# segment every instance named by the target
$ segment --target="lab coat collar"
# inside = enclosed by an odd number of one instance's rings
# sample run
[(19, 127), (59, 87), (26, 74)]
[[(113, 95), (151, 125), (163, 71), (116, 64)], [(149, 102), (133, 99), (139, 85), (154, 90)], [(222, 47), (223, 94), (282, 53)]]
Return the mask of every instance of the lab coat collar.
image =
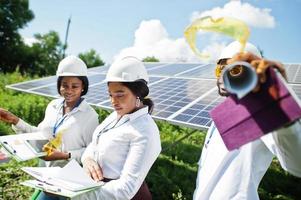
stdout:
[(134, 120), (139, 117), (143, 115), (149, 114), (148, 113), (148, 106), (146, 106), (138, 110), (133, 113), (129, 114), (127, 114), (131, 122), (132, 119), (133, 120)]
[[(136, 119), (143, 115), (149, 114), (148, 113), (148, 106), (146, 106), (134, 112), (129, 114), (125, 114), (121, 119), (120, 122), (123, 122), (124, 120), (131, 121)], [(117, 113), (115, 110), (114, 115), (116, 117), (117, 117)]]
[[(84, 111), (88, 110), (89, 106), (85, 99), (83, 99), (79, 106), (76, 108), (77, 110), (81, 111), (85, 112)], [(55, 106), (55, 107), (57, 110), (61, 108), (60, 107), (63, 105), (64, 99), (65, 98), (60, 98), (60, 99), (56, 105)]]
[(84, 98), (78, 107), (78, 110), (83, 111), (84, 111), (88, 110), (89, 106), (85, 99)]

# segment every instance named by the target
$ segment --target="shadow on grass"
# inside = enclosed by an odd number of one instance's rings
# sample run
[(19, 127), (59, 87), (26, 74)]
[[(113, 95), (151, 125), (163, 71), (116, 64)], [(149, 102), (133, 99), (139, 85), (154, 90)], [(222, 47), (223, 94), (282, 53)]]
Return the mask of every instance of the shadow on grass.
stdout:
[(173, 146), (173, 142), (169, 141), (163, 141), (161, 142), (162, 146), (162, 150), (163, 149), (161, 153), (162, 154), (169, 157), (174, 160), (179, 160), (191, 165), (196, 166), (197, 163), (201, 154), (201, 146), (195, 145), (190, 144), (182, 142), (178, 144)]
[(155, 163), (152, 168), (147, 177), (147, 183), (151, 191), (154, 200), (166, 200), (175, 199), (174, 195), (181, 193), (182, 197), (181, 199), (192, 199), (193, 192), (195, 187), (195, 182), (197, 173), (197, 169), (192, 167), (184, 162), (172, 160), (171, 158), (163, 155), (160, 156)]
[(259, 191), (260, 199), (265, 200), (296, 200), (301, 198), (301, 178), (298, 178), (291, 175), (287, 172), (284, 171), (280, 166), (279, 162), (276, 160), (274, 160), (268, 171), (266, 173), (261, 182), (259, 187)]

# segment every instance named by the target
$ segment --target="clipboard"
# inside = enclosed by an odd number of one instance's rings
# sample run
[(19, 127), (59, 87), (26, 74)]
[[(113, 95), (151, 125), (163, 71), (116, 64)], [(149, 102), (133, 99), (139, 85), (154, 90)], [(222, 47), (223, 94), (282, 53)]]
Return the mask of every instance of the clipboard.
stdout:
[(48, 193), (54, 194), (70, 198), (72, 198), (90, 191), (94, 190), (96, 188), (91, 188), (79, 191), (74, 191), (66, 190), (66, 189), (51, 185), (48, 184), (38, 180), (28, 180), (23, 182), (22, 182), (19, 184), (26, 186), (40, 190), (44, 191)]
[(83, 168), (74, 160), (71, 160), (67, 165), (62, 168), (60, 167), (22, 167), (21, 169), (25, 172), (34, 177), (37, 180), (28, 180), (20, 184), (38, 189), (55, 194), (68, 197), (73, 197), (78, 195), (84, 193), (94, 190), (105, 184), (102, 181), (98, 182), (94, 181), (91, 177), (87, 175)]
[(48, 139), (43, 136), (43, 133), (39, 132), (34, 132), (36, 133), (27, 133), (23, 134), (11, 135), (1, 136), (0, 139), (0, 143), (2, 147), (18, 161), (24, 161), (39, 157), (41, 157), (47, 155), (47, 153), (39, 150), (37, 149), (41, 147), (36, 146), (31, 142), (33, 141), (37, 141), (37, 145), (39, 142), (42, 146), (43, 142), (47, 143)]

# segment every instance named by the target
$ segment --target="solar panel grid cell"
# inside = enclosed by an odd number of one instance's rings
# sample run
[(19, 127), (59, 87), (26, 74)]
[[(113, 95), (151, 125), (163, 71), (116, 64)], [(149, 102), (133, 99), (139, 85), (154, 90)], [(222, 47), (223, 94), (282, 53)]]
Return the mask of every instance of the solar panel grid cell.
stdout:
[(85, 94), (85, 97), (89, 103), (98, 104), (102, 102), (107, 101), (109, 100), (109, 96), (107, 90), (107, 84), (106, 83), (102, 83), (94, 85), (90, 87), (88, 92), (86, 96)]
[(182, 64), (170, 64), (164, 65), (161, 67), (155, 68), (148, 70), (149, 74), (152, 75), (160, 75), (173, 76), (177, 74), (190, 69), (199, 65), (200, 64), (188, 64), (184, 63)]
[(90, 85), (96, 84), (98, 83), (102, 83), (100, 82), (104, 81), (105, 77), (105, 75), (101, 74), (92, 74), (94, 75), (90, 75), (88, 76), (89, 84)]
[(285, 64), (286, 71), (288, 78), (288, 82), (291, 83), (301, 83), (301, 65), (299, 64)]
[(217, 104), (221, 101), (217, 94), (215, 90), (196, 103), (194, 104), (189, 108), (184, 111), (179, 115), (175, 117), (175, 120), (185, 122), (192, 125), (193, 126), (207, 127), (210, 125), (211, 121), (210, 114), (209, 116), (209, 111), (213, 108), (213, 104)]
[(44, 85), (52, 84), (56, 84), (57, 78), (58, 77), (53, 76), (51, 77), (49, 77), (35, 80), (29, 81), (22, 83), (14, 84), (17, 88), (21, 89), (28, 90), (38, 87), (40, 87)]
[(56, 84), (54, 85), (43, 87), (42, 87), (35, 89), (31, 90), (34, 92), (40, 93), (42, 94), (46, 94), (52, 96), (58, 96), (57, 88)]
[(296, 94), (299, 98), (300, 100), (301, 98), (301, 84), (299, 85), (291, 85), (292, 88)]
[(194, 69), (190, 71), (184, 72), (186, 73), (181, 74), (181, 77), (185, 77), (198, 78), (215, 79), (214, 71), (215, 69), (215, 64), (206, 64), (204, 65), (199, 65), (199, 67)]

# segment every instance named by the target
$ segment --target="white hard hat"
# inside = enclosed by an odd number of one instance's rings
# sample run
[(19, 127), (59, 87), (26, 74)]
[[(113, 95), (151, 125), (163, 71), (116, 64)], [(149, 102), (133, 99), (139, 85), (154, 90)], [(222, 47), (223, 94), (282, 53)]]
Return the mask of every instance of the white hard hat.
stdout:
[(137, 80), (142, 79), (146, 81), (147, 82), (149, 82), (149, 78), (145, 67), (143, 63), (138, 59), (134, 57), (125, 57), (124, 59), (118, 60), (111, 65), (107, 73), (106, 77), (106, 81), (109, 82), (133, 82)]
[[(241, 48), (241, 43), (237, 41), (235, 41), (231, 43), (223, 49), (218, 59), (218, 60), (222, 59), (226, 59), (231, 58), (236, 54), (240, 52)], [(244, 52), (248, 52), (253, 54), (261, 58), (262, 58), (260, 51), (254, 45), (250, 43), (246, 43), (246, 45), (244, 49)]]
[(87, 76), (87, 67), (85, 63), (79, 58), (75, 56), (71, 55), (64, 58), (64, 59), (60, 61), (56, 74), (58, 76)]

